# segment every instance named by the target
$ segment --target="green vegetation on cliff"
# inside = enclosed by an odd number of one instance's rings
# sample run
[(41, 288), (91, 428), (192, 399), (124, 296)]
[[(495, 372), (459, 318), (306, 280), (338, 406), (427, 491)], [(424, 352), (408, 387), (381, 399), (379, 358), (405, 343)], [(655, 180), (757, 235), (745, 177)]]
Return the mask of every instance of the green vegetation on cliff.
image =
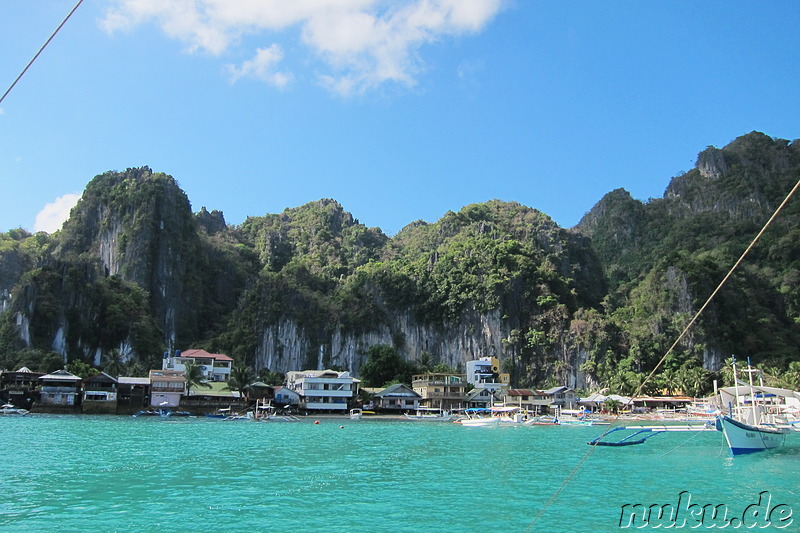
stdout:
[[(327, 199), (246, 220), (240, 227), (229, 227), (219, 211), (193, 213), (187, 197), (172, 177), (143, 168), (102, 174), (93, 179), (61, 232), (51, 235), (13, 231), (0, 236), (0, 367), (28, 361), (41, 367), (52, 366), (54, 353), (71, 361), (156, 364), (165, 348), (199, 347), (230, 354), (238, 363), (258, 367), (256, 354), (263, 353), (266, 328), (294, 327), (305, 344), (300, 363), (312, 367), (332, 365), (329, 349), (334, 336), (351, 337), (367, 375), (369, 346), (357, 344), (390, 332), (392, 345), (382, 348), (406, 361), (421, 357), (419, 343), (412, 353), (397, 322), (410, 321), (427, 360), (442, 361), (446, 354), (426, 351), (447, 335), (477, 338), (503, 337), (496, 354), (516, 386), (543, 386), (565, 382), (610, 386), (620, 392), (634, 392), (800, 176), (800, 145), (753, 132), (720, 149), (709, 147), (700, 154), (695, 168), (672, 179), (663, 198), (640, 202), (621, 189), (608, 193), (572, 231), (560, 228), (545, 214), (517, 203), (494, 200), (450, 212), (434, 223), (413, 222), (392, 238), (363, 225), (334, 200)], [(768, 367), (775, 382), (790, 382), (800, 339), (800, 199), (793, 200), (645, 390), (703, 393), (725, 368), (724, 362), (732, 353)], [(274, 345), (273, 371), (283, 371), (282, 345)], [(377, 380), (408, 373), (401, 367), (381, 371)], [(475, 326), (493, 329), (482, 335)]]

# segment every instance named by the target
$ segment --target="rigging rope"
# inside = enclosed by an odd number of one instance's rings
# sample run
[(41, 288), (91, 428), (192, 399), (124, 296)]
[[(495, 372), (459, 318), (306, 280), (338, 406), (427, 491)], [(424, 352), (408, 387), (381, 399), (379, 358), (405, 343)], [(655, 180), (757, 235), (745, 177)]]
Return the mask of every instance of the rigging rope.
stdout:
[[(634, 392), (633, 397), (638, 396), (645, 385), (669, 356), (710, 303), (773, 221), (788, 202), (800, 186), (800, 179), (794, 186), (738, 259), (712, 293), (686, 326), (650, 373)], [(570, 481), (594, 451), (597, 446), (590, 446), (589, 450), (570, 473), (535, 517), (525, 532), (531, 531), (533, 527)], [(601, 439), (607, 435), (621, 415), (618, 414), (609, 427), (597, 440)]]
[(692, 436), (685, 440), (677, 446), (666, 452), (657, 459), (660, 459), (670, 454), (676, 450), (684, 446), (692, 440), (703, 433), (702, 431), (696, 431)]
[(78, 8), (82, 4), (83, 0), (79, 0), (77, 3), (46, 41), (17, 77), (11, 85), (0, 98), (0, 105), (6, 97), (39, 56), (69, 19)]

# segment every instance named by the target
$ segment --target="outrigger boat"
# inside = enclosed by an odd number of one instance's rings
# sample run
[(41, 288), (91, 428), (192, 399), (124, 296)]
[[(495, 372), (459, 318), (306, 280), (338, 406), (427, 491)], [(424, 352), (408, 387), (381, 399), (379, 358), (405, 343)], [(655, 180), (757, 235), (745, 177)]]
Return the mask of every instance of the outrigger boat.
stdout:
[[(456, 421), (458, 423), (466, 427), (479, 427), (498, 426), (500, 423), (500, 418), (495, 416), (491, 416), (492, 412), (489, 408), (469, 408), (464, 410), (467, 417)], [(487, 414), (490, 416), (482, 416), (482, 414)]]
[(736, 360), (732, 362), (735, 386), (719, 389), (719, 398), (724, 408), (727, 403), (728, 414), (719, 414), (716, 418), (717, 429), (724, 433), (732, 455), (739, 455), (774, 449), (783, 446), (787, 434), (793, 431), (795, 422), (790, 420), (785, 416), (787, 411), (800, 405), (800, 393), (786, 389), (763, 386), (763, 379), (759, 386), (754, 385), (753, 374), (760, 374), (759, 370), (751, 367), (748, 359), (748, 366), (744, 372), (748, 374), (748, 384), (740, 386), (737, 376)]
[(443, 411), (442, 409), (436, 408), (419, 407), (413, 415), (409, 414), (404, 414), (405, 417), (410, 420), (423, 421), (450, 421), (453, 417), (453, 415), (447, 411)]
[(22, 408), (18, 408), (11, 404), (8, 403), (3, 405), (0, 409), (0, 415), (11, 416), (25, 416), (30, 412), (27, 410)]
[[(715, 430), (723, 433), (733, 456), (774, 449), (783, 446), (787, 434), (796, 431), (800, 421), (792, 414), (800, 411), (800, 393), (790, 390), (753, 384), (753, 375), (760, 372), (748, 365), (749, 384), (742, 384), (738, 381), (735, 360), (733, 366), (735, 386), (718, 389), (716, 398), (720, 405), (715, 418), (707, 421), (703, 424), (646, 426), (621, 426), (613, 428), (587, 443), (593, 446), (624, 446), (641, 444), (655, 435), (667, 432), (706, 431)], [(609, 434), (626, 430), (632, 432), (618, 440), (604, 440)], [(727, 412), (724, 411), (727, 403)]]
[(728, 415), (720, 415), (717, 420), (720, 429), (724, 434), (732, 455), (740, 455), (773, 449), (783, 446), (786, 435), (792, 429), (761, 424), (757, 426), (743, 423)]
[[(716, 431), (716, 426), (712, 423), (708, 422), (704, 424), (670, 425), (657, 425), (645, 426), (641, 425), (627, 426), (618, 426), (610, 429), (591, 441), (586, 443), (591, 446), (600, 446), (617, 447), (641, 444), (653, 436), (664, 433), (673, 432), (685, 432)], [(627, 431), (632, 432), (617, 441), (602, 440), (613, 432)]]
[(490, 408), (493, 417), (498, 418), (501, 425), (510, 425), (523, 424), (526, 420), (526, 413), (522, 411), (520, 407), (515, 406), (495, 405)]

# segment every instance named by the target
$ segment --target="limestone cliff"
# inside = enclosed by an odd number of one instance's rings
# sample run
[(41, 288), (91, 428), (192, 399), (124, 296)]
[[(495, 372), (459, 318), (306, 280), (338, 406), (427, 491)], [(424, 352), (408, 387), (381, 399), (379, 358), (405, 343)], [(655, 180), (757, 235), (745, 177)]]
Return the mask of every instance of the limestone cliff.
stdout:
[[(61, 232), (51, 235), (21, 232), (0, 234), (0, 366), (55, 351), (63, 358), (101, 363), (114, 350), (145, 367), (158, 365), (164, 349), (198, 347), (229, 354), (239, 363), (278, 372), (331, 366), (358, 372), (371, 345), (390, 344), (405, 360), (431, 360), (461, 369), (471, 357), (497, 355), (516, 386), (614, 384), (618, 391), (629, 390), (648, 372), (800, 175), (800, 144), (751, 133), (720, 149), (710, 147), (698, 156), (696, 168), (672, 179), (663, 198), (641, 202), (621, 188), (606, 195), (573, 230), (564, 230), (545, 214), (514, 202), (490, 201), (449, 212), (436, 222), (412, 222), (392, 238), (362, 224), (333, 199), (323, 199), (277, 213), (248, 218), (241, 226), (229, 227), (220, 211), (203, 209), (194, 215), (187, 197), (173, 178), (145, 167), (105, 173), (92, 179)], [(800, 209), (794, 202), (753, 254), (753, 260), (723, 289), (670, 361), (672, 369), (700, 369), (693, 382), (709, 387), (711, 373), (729, 353), (743, 353), (779, 367), (795, 356), (800, 337)]]

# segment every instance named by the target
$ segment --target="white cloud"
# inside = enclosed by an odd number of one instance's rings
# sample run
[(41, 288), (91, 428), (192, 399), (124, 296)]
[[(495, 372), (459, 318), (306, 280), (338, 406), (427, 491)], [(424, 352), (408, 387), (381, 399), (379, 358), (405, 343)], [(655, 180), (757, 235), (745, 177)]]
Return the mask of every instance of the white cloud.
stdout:
[(37, 214), (34, 224), (34, 232), (43, 231), (50, 233), (60, 230), (63, 224), (69, 217), (71, 209), (75, 206), (81, 196), (80, 194), (67, 194), (58, 198), (53, 202), (48, 204)]
[[(113, 0), (114, 4), (100, 24), (109, 32), (124, 30), (145, 22), (156, 22), (166, 34), (185, 43), (189, 51), (204, 51), (217, 55), (229, 50), (247, 35), (261, 37), (268, 32), (278, 32), (291, 28), (298, 29), (302, 44), (325, 63), (328, 71), (320, 74), (320, 81), (333, 90), (343, 93), (363, 91), (389, 81), (412, 85), (425, 64), (419, 56), (421, 46), (448, 37), (480, 32), (502, 8), (503, 0), (183, 0)], [(228, 69), (234, 79), (252, 76), (283, 88), (291, 78), (290, 74), (276, 71), (276, 64), (283, 59), (283, 50), (296, 47), (273, 45), (258, 48), (252, 58)]]
[(291, 81), (292, 77), (291, 73), (281, 72), (277, 72), (274, 67), (283, 59), (283, 53), (281, 49), (276, 43), (267, 48), (262, 48), (258, 49), (253, 59), (246, 61), (239, 67), (232, 65), (228, 65), (228, 69), (234, 82), (243, 77), (248, 76), (253, 76), (279, 88), (283, 88)]

